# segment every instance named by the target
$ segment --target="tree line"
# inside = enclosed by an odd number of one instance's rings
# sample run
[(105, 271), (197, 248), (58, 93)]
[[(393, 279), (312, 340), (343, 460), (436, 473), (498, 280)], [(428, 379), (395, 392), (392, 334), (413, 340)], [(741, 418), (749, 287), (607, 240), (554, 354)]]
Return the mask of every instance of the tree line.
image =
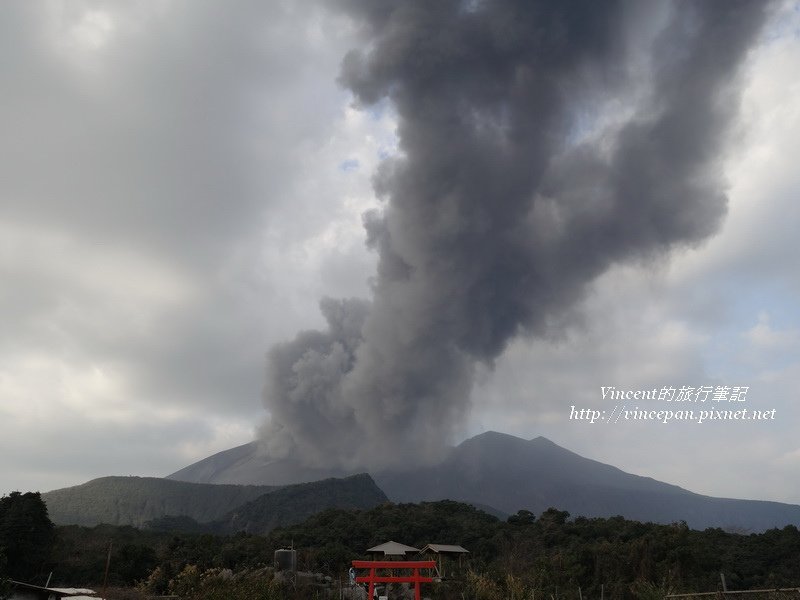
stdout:
[(568, 512), (550, 509), (538, 516), (524, 510), (502, 521), (469, 505), (451, 501), (399, 504), (387, 503), (369, 510), (326, 510), (297, 525), (276, 529), (266, 535), (216, 535), (101, 525), (94, 527), (52, 526), (39, 493), (14, 493), (0, 500), (0, 596), (4, 580), (10, 578), (42, 584), (52, 571), (52, 584), (95, 587), (102, 583), (109, 544), (113, 542), (109, 584), (136, 587), (152, 593), (182, 593), (181, 597), (192, 598), (190, 581), (204, 582), (237, 598), (226, 586), (237, 585), (255, 589), (273, 589), (253, 583), (252, 576), (228, 577), (219, 574), (269, 573), (275, 549), (292, 546), (298, 551), (298, 568), (344, 579), (351, 560), (363, 558), (365, 549), (390, 539), (418, 547), (431, 543), (459, 544), (471, 552), (460, 569), (455, 562), (446, 569), (453, 576), (433, 590), (437, 598), (523, 598), (536, 597), (563, 600), (598, 598), (618, 599), (655, 598), (671, 593), (717, 590), (722, 572), (730, 589), (797, 587), (800, 582), (797, 566), (800, 555), (800, 531), (793, 525), (756, 534), (731, 533), (720, 529), (690, 530), (684, 522), (667, 525), (634, 522), (623, 518), (571, 518)]

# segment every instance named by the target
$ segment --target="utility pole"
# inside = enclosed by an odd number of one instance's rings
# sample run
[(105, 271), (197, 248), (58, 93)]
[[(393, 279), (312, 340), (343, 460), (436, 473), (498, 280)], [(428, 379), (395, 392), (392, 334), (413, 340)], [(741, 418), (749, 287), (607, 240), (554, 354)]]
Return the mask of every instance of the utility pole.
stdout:
[(109, 546), (106, 565), (103, 585), (102, 600), (106, 600), (107, 583), (110, 565), (111, 555), (113, 543), (113, 540), (109, 542)]

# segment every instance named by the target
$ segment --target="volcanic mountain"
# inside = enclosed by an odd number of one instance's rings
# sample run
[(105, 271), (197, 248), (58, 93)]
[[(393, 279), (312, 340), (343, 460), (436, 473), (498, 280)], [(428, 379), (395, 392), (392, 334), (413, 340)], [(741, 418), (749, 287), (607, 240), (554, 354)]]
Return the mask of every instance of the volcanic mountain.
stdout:
[[(629, 519), (666, 523), (684, 521), (692, 528), (720, 527), (738, 530), (758, 531), (790, 524), (800, 525), (800, 506), (773, 502), (708, 497), (650, 478), (630, 474), (612, 466), (580, 456), (542, 437), (527, 440), (496, 432), (486, 432), (465, 441), (451, 450), (443, 461), (435, 466), (406, 471), (386, 471), (370, 473), (378, 485), (394, 502), (415, 502), (445, 499), (459, 500), (491, 509), (496, 513), (512, 514), (522, 509), (538, 514), (551, 507), (569, 511), (572, 516), (603, 517), (621, 515)], [(293, 460), (269, 460), (260, 455), (256, 442), (215, 454), (170, 475), (169, 479), (202, 483), (230, 483), (260, 485), (283, 485), (346, 475), (340, 471), (306, 468)]]

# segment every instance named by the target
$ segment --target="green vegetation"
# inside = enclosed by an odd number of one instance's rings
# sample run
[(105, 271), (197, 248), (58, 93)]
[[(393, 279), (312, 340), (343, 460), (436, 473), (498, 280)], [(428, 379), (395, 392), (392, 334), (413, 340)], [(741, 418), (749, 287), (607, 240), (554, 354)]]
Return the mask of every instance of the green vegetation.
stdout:
[(233, 533), (240, 531), (263, 534), (276, 527), (300, 522), (312, 515), (329, 508), (354, 508), (367, 509), (389, 500), (367, 473), (340, 479), (331, 479), (282, 487), (200, 484), (153, 478), (127, 477), (107, 477), (94, 480), (82, 485), (43, 494), (52, 519), (59, 524), (92, 526), (100, 524), (129, 525), (163, 531), (176, 531), (190, 533)]
[(260, 497), (238, 508), (228, 515), (220, 525), (223, 532), (232, 533), (239, 531), (254, 533), (266, 533), (277, 527), (298, 523), (326, 509), (334, 508), (343, 509), (368, 509), (388, 501), (388, 499), (367, 473), (339, 479), (333, 478), (315, 482), (288, 486)]
[(454, 561), (444, 567), (450, 578), (425, 590), (435, 600), (462, 598), (491, 600), (538, 597), (577, 600), (580, 588), (583, 598), (600, 598), (601, 591), (610, 600), (662, 598), (665, 593), (717, 590), (720, 572), (724, 572), (731, 590), (798, 586), (797, 561), (800, 556), (800, 531), (793, 526), (745, 536), (716, 529), (690, 530), (683, 522), (670, 525), (645, 524), (620, 518), (570, 519), (568, 512), (550, 509), (538, 517), (523, 510), (503, 521), (463, 503), (448, 501), (413, 504), (385, 504), (366, 510), (329, 509), (295, 525), (272, 530), (267, 536), (240, 532), (229, 536), (168, 532), (102, 525), (91, 528), (75, 526), (52, 528), (38, 494), (14, 494), (0, 501), (0, 544), (5, 550), (9, 575), (31, 581), (52, 569), (54, 584), (100, 586), (109, 544), (113, 543), (109, 585), (135, 587), (147, 594), (174, 594), (189, 600), (202, 599), (261, 600), (325, 597), (326, 583), (311, 579), (301, 586), (271, 571), (274, 550), (292, 544), (298, 551), (298, 568), (328, 575), (334, 582), (344, 578), (351, 560), (361, 558), (366, 548), (390, 539), (420, 547), (427, 543), (461, 544), (471, 552), (462, 568)]
[(98, 478), (81, 485), (52, 491), (43, 494), (51, 519), (58, 524), (73, 524), (90, 526), (102, 524), (142, 526), (148, 521), (168, 515), (189, 517), (199, 522), (206, 522), (220, 519), (234, 509), (264, 494), (276, 490), (274, 486), (219, 485), (190, 483), (159, 478), (135, 477), (115, 477)]
[(10, 595), (11, 589), (10, 581), (8, 576), (7, 567), (7, 561), (4, 548), (0, 547), (0, 600), (5, 600)]
[[(244, 570), (236, 573), (223, 569), (212, 569), (202, 572), (193, 565), (189, 565), (168, 583), (169, 592), (187, 600), (311, 600), (332, 598), (327, 590), (319, 586), (297, 584), (274, 574), (271, 569)], [(150, 591), (145, 585), (145, 591)]]
[(3, 586), (3, 579), (7, 578), (31, 580), (42, 574), (49, 563), (51, 551), (54, 540), (54, 526), (48, 517), (46, 507), (39, 493), (27, 493), (13, 492), (8, 496), (0, 497), (0, 591)]
[(415, 504), (386, 504), (367, 511), (328, 510), (313, 516), (302, 524), (274, 530), (270, 535), (276, 547), (288, 547), (292, 544), (299, 549), (298, 558), (300, 568), (334, 574), (345, 571), (351, 560), (363, 557), (364, 550), (388, 540), (394, 540), (421, 548), (427, 543), (449, 543), (462, 545), (483, 563), (488, 563), (497, 552), (493, 539), (501, 522), (494, 517), (465, 504), (451, 501)]

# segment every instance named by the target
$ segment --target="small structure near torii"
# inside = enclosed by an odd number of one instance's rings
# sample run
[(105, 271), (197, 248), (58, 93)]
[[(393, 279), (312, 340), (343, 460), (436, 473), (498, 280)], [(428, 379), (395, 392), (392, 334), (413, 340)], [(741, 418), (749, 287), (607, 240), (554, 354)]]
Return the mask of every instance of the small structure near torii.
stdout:
[(415, 555), (420, 553), (420, 549), (393, 541), (389, 541), (369, 549), (365, 553), (375, 556), (382, 556), (386, 559), (393, 560), (398, 560), (404, 558), (408, 555)]
[[(427, 544), (419, 553), (422, 557), (435, 560), (437, 563), (437, 571), (440, 577), (446, 577), (450, 570), (451, 562), (442, 560), (447, 558), (451, 561), (457, 561), (459, 571), (462, 566), (462, 559), (470, 552), (460, 545), (440, 544)], [(447, 566), (448, 573), (444, 572)]]
[[(421, 584), (434, 582), (454, 574), (456, 561), (459, 571), (463, 564), (464, 557), (469, 555), (469, 551), (461, 546), (452, 544), (427, 544), (422, 550), (396, 541), (389, 541), (368, 549), (366, 553), (373, 558), (369, 561), (352, 561), (351, 586), (355, 583), (368, 583), (368, 598), (372, 597), (377, 583), (384, 583), (388, 585), (395, 583), (402, 583), (413, 586), (415, 598), (420, 598)], [(356, 570), (368, 570), (367, 574), (356, 576)]]

